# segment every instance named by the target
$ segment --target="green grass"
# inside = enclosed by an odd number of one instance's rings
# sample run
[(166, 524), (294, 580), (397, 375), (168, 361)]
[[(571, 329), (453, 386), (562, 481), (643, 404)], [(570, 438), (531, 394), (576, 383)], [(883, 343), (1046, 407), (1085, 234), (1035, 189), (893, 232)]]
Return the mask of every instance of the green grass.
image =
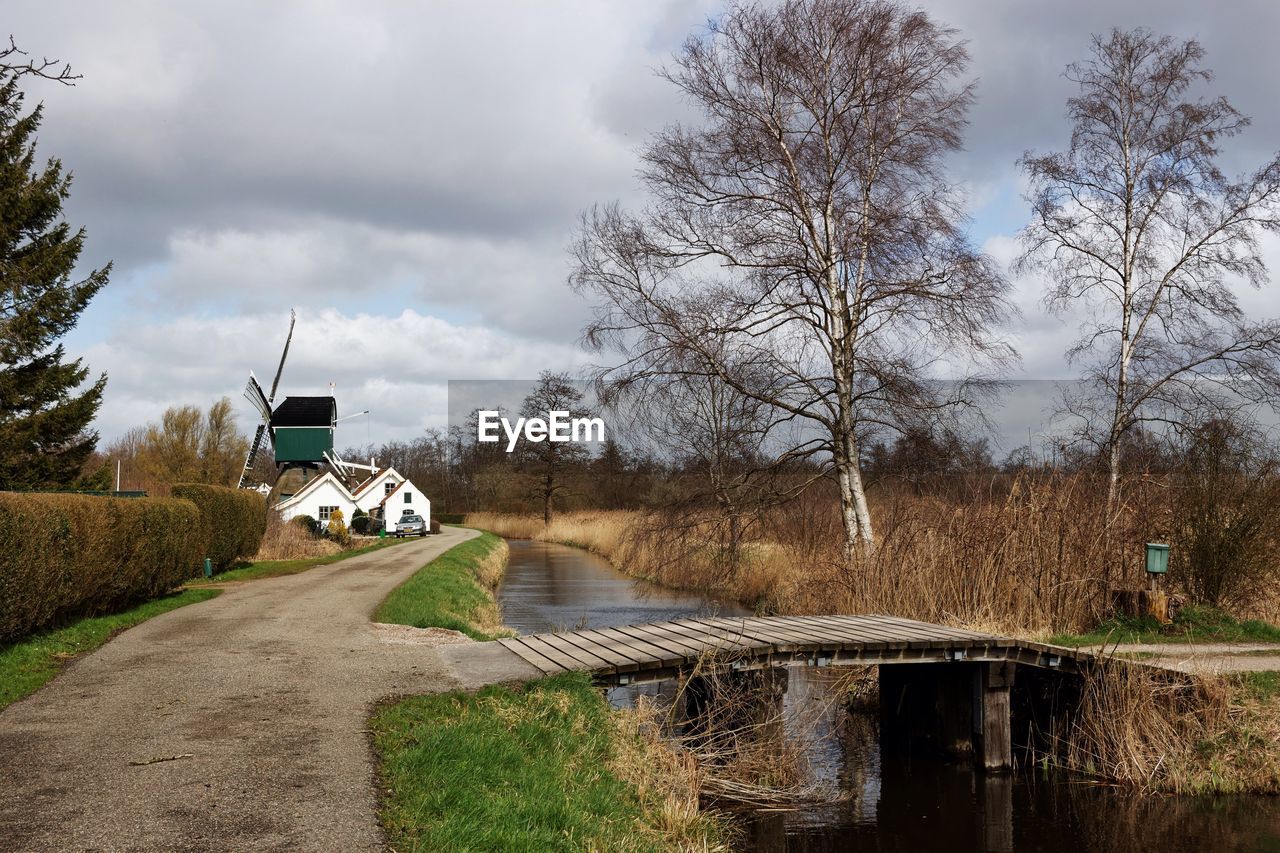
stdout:
[(478, 537), (467, 540), (436, 558), (390, 594), (378, 609), (374, 617), (377, 622), (409, 625), (420, 628), (437, 627), (459, 631), (481, 641), (495, 638), (479, 627), (484, 615), (492, 612), (495, 605), (489, 593), (476, 579), (475, 566), (503, 541), (491, 533), (483, 533)]
[(184, 590), (146, 602), (116, 614), (83, 618), (62, 627), (38, 633), (6, 646), (0, 647), (0, 709), (34, 692), (54, 677), (66, 663), (76, 656), (90, 652), (102, 646), (117, 633), (153, 617), (183, 606), (207, 600), (220, 594), (220, 590), (208, 588)]
[(1255, 672), (1247, 672), (1235, 673), (1228, 676), (1242, 691), (1247, 696), (1265, 702), (1280, 701), (1280, 672), (1272, 671), (1259, 671)]
[(413, 698), (379, 709), (371, 724), (385, 792), (381, 815), (392, 849), (404, 851), (507, 850), (663, 850), (659, 836), (643, 828), (644, 807), (634, 790), (610, 771), (608, 764), (615, 748), (607, 704), (585, 675), (574, 673), (534, 682), (517, 691), (493, 686), (473, 695), (459, 693)]
[(320, 557), (314, 557), (291, 560), (273, 560), (256, 562), (222, 572), (207, 580), (200, 578), (187, 582), (191, 585), (205, 585), (236, 581), (247, 581), (299, 573), (321, 565), (325, 565), (375, 551), (401, 543), (422, 540), (411, 538), (402, 539), (388, 538), (360, 548)]
[(1114, 619), (1101, 623), (1092, 631), (1082, 634), (1058, 634), (1049, 639), (1050, 643), (1072, 647), (1107, 644), (1173, 643), (1182, 642), (1265, 642), (1280, 643), (1280, 627), (1258, 620), (1238, 620), (1223, 611), (1203, 606), (1188, 606), (1180, 610), (1170, 625), (1161, 625), (1152, 617), (1137, 619)]

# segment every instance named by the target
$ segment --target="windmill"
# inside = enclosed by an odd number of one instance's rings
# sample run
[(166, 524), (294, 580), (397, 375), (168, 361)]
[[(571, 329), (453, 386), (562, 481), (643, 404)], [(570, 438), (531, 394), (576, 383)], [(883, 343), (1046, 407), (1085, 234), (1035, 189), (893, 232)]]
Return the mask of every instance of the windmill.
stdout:
[(289, 329), (278, 367), (271, 385), (270, 394), (265, 394), (251, 370), (244, 395), (260, 414), (261, 419), (256, 428), (254, 437), (251, 443), (239, 483), (240, 488), (250, 488), (251, 472), (262, 446), (264, 437), (271, 441), (274, 449), (274, 437), (270, 428), (273, 414), (272, 407), (288, 353), (296, 320), (296, 312), (291, 309)]

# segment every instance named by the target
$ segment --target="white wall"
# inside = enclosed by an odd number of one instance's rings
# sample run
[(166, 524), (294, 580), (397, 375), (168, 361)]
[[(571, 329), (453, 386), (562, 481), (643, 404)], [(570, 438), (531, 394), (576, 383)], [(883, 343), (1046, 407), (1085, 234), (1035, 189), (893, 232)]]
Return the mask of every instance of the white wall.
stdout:
[[(400, 517), (405, 514), (405, 510), (411, 510), (410, 514), (421, 515), (426, 521), (429, 527), (431, 516), (431, 503), (424, 493), (411, 482), (405, 482), (402, 488), (395, 494), (391, 496), (386, 505), (386, 521), (388, 530), (393, 530)], [(410, 497), (409, 501), (405, 501), (406, 495)]]
[(345, 488), (326, 475), (327, 480), (313, 487), (297, 501), (290, 499), (281, 509), (282, 520), (287, 521), (300, 515), (308, 515), (318, 520), (320, 519), (319, 508), (323, 506), (336, 506), (342, 509), (345, 523), (350, 525), (355, 506)]

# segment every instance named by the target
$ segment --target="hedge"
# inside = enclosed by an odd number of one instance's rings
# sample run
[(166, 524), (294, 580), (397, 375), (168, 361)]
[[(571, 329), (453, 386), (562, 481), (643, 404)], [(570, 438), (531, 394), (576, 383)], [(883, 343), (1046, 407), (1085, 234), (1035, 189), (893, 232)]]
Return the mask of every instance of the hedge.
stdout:
[(119, 498), (64, 494), (0, 493), (0, 644), (67, 618), (111, 612), (170, 591), (191, 575), (205, 553), (200, 511), (191, 501), (160, 498)]
[(433, 520), (437, 520), (443, 524), (463, 524), (465, 521), (466, 513), (432, 513)]
[(171, 488), (172, 497), (191, 500), (199, 509), (202, 517), (208, 551), (203, 555), (210, 558), (215, 569), (220, 571), (230, 567), (242, 558), (252, 557), (259, 549), (265, 530), (267, 516), (265, 498), (256, 492), (222, 486), (199, 484), (177, 484)]

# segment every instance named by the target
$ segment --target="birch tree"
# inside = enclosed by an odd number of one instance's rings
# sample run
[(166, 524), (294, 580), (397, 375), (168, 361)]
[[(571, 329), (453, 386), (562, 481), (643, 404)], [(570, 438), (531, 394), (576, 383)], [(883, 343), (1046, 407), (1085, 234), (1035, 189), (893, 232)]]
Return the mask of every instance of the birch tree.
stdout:
[(945, 357), (965, 368), (1011, 354), (987, 332), (1004, 314), (1005, 282), (991, 261), (966, 241), (961, 200), (943, 173), (944, 156), (958, 148), (972, 96), (965, 49), (953, 31), (902, 5), (872, 0), (791, 0), (776, 6), (736, 4), (704, 35), (691, 36), (664, 75), (699, 109), (702, 121), (693, 126), (673, 125), (655, 135), (644, 150), (641, 177), (652, 202), (639, 214), (604, 205), (584, 214), (570, 283), (597, 299), (598, 313), (584, 334), (589, 345), (622, 354), (622, 363), (601, 371), (607, 381), (663, 372), (671, 350), (696, 354), (720, 380), (804, 427), (789, 453), (822, 460), (838, 484), (847, 563), (874, 544), (873, 521), (860, 471), (863, 442), (872, 431), (938, 415), (961, 400), (929, 380)]
[(1196, 41), (1177, 41), (1140, 29), (1094, 38), (1089, 60), (1068, 67), (1066, 75), (1080, 90), (1066, 105), (1073, 131), (1066, 152), (1024, 156), (1021, 164), (1030, 180), (1033, 217), (1025, 232), (1020, 268), (1049, 273), (1048, 305), (1057, 311), (1087, 311), (1080, 338), (1067, 357), (1080, 368), (1094, 391), (1067, 401), (1106, 461), (1109, 513), (1118, 501), (1124, 441), (1134, 430), (1154, 421), (1182, 421), (1186, 412), (1222, 404), (1211, 398), (1222, 390), (1245, 400), (1273, 400), (1279, 388), (1280, 323), (1249, 318), (1236, 297), (1238, 285), (1262, 286), (1267, 271), (1258, 253), (1259, 232), (1277, 229), (1277, 203), (1280, 199), (1280, 159), (1272, 159), (1255, 172), (1230, 180), (1217, 164), (1221, 141), (1240, 133), (1249, 123), (1225, 98), (1191, 98), (1190, 89), (1212, 77), (1202, 66), (1204, 51)]

